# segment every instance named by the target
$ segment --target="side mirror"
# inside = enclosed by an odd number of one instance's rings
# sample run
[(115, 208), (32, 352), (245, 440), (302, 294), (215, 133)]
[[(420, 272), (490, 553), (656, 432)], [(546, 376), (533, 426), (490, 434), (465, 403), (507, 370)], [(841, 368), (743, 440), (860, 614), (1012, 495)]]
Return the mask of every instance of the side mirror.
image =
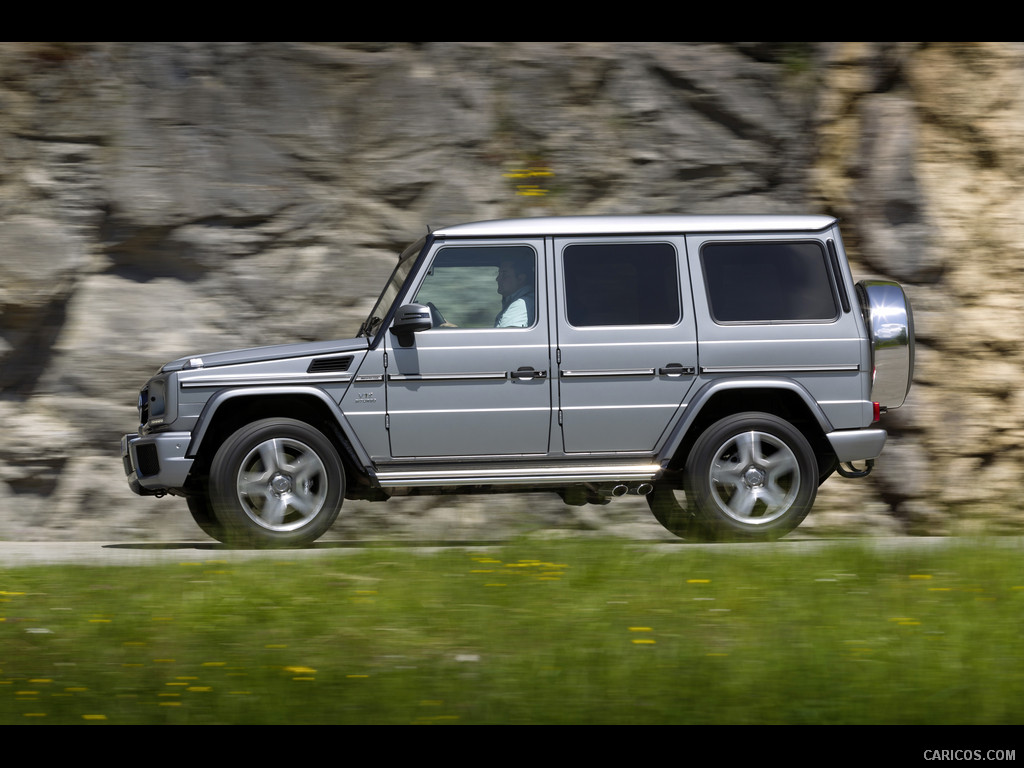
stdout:
[(416, 304), (408, 304), (400, 307), (396, 312), (391, 331), (398, 339), (400, 346), (405, 347), (412, 346), (414, 333), (431, 329), (433, 325), (430, 308), (424, 305)]

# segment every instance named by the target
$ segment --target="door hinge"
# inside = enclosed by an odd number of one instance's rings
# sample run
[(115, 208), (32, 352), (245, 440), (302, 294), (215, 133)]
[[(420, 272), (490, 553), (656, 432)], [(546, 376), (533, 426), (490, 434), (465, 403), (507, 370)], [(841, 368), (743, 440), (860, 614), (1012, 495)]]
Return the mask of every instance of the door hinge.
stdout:
[(389, 414), (385, 414), (385, 429), (388, 430), (390, 429), (390, 418)]
[(557, 364), (561, 364), (561, 353), (560, 348), (556, 348), (556, 362)]
[(558, 412), (558, 424), (561, 426), (563, 422), (563, 413), (560, 409)]
[(388, 367), (388, 355), (385, 351), (385, 353), (383, 353), (383, 367), (386, 368)]

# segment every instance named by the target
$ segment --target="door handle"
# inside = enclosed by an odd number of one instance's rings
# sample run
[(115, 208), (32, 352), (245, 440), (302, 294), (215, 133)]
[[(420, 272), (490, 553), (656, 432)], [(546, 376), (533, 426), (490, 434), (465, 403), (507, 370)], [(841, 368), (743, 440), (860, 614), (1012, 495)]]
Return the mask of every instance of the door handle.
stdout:
[(510, 372), (510, 376), (513, 380), (517, 379), (530, 380), (536, 378), (547, 378), (547, 371), (538, 371), (533, 368), (528, 366), (524, 366)]
[(658, 369), (659, 375), (675, 376), (688, 375), (693, 375), (695, 372), (695, 368), (691, 366), (684, 366), (678, 363), (671, 363), (666, 366)]

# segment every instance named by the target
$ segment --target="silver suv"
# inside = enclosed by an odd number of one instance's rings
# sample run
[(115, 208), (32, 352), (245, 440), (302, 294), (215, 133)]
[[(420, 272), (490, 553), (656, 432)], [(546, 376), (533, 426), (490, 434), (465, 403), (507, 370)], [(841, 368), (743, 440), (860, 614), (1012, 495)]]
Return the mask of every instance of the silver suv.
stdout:
[(626, 492), (645, 495), (657, 520), (682, 537), (772, 539), (795, 529), (811, 509), (819, 484), (836, 471), (851, 477), (867, 475), (886, 441), (879, 414), (903, 404), (911, 382), (914, 353), (912, 310), (900, 286), (888, 281), (853, 281), (835, 218), (824, 216), (601, 216), (492, 221), (441, 228), (408, 247), (356, 338), (204, 354), (167, 363), (141, 390), (139, 432), (122, 437), (122, 453), (129, 486), (140, 495), (183, 495), (199, 527), (222, 542), (255, 546), (307, 545), (329, 530), (345, 499), (385, 500), (398, 488), (407, 493), (557, 492), (568, 504), (601, 503)]

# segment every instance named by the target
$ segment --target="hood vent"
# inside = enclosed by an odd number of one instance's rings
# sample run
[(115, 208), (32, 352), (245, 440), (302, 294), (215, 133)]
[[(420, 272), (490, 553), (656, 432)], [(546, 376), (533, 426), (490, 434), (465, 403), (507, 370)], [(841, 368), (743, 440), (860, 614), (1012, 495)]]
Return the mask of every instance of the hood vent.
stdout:
[(313, 359), (307, 369), (307, 373), (327, 373), (344, 372), (348, 370), (353, 359), (351, 355), (327, 357)]

